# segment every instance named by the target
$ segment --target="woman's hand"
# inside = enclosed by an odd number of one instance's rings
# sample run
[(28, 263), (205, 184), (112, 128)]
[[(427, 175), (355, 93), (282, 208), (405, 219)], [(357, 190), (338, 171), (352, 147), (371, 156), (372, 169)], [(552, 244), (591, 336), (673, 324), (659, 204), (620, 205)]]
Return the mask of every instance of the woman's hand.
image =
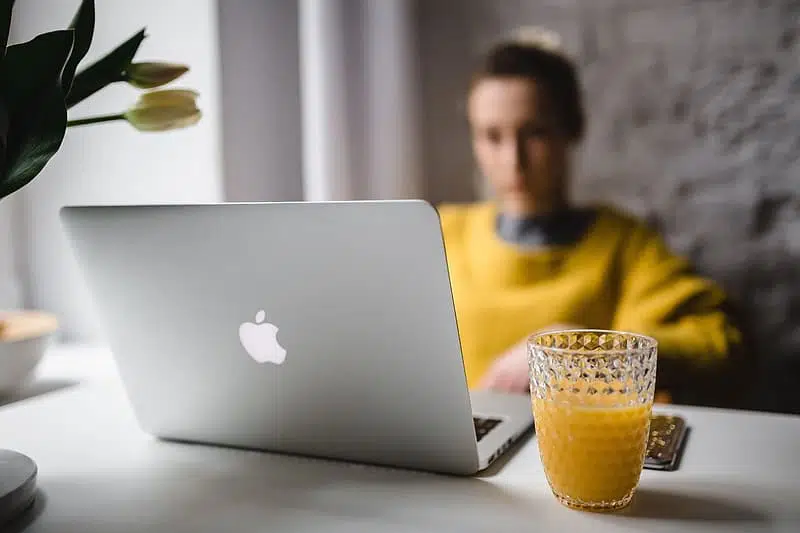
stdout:
[(523, 394), (528, 392), (530, 387), (527, 357), (527, 338), (500, 356), (496, 358), (483, 377), (480, 383), (479, 388), (502, 392)]
[[(525, 394), (529, 392), (530, 386), (530, 377), (527, 353), (527, 337), (506, 352), (495, 359), (480, 382), (478, 388), (513, 394)], [(555, 324), (537, 331), (537, 333), (560, 330), (573, 329), (582, 329), (581, 326), (569, 324)]]

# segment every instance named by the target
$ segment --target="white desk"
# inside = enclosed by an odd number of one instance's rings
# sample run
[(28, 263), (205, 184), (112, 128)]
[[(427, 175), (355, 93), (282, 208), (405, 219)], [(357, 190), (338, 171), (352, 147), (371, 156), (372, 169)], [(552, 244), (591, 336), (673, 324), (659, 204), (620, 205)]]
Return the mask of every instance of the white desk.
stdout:
[(800, 526), (800, 418), (680, 407), (693, 429), (679, 472), (666, 473), (645, 471), (634, 505), (619, 515), (581, 513), (561, 507), (549, 492), (539, 460), (535, 437), (523, 444), (502, 468), (479, 478), (464, 479), (318, 460), (156, 441), (138, 430), (105, 350), (59, 349), (46, 359), (41, 370), (42, 380), (79, 380), (83, 383), (0, 407), (0, 445), (32, 456), (40, 466), (39, 485), (43, 493), (37, 518), (21, 530), (32, 533), (204, 532), (225, 533), (262, 531), (391, 532), (552, 531), (601, 533), (605, 531), (764, 531), (799, 532)]

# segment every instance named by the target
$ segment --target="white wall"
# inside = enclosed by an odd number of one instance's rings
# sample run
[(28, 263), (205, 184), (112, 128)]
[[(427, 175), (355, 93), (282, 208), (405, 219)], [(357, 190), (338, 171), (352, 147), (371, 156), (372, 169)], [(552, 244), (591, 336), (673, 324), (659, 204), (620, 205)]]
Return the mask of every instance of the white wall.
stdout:
[[(148, 37), (141, 46), (136, 60), (169, 60), (189, 64), (192, 70), (175, 84), (199, 90), (204, 117), (197, 126), (176, 132), (146, 134), (138, 132), (124, 122), (69, 129), (61, 150), (34, 182), (20, 192), (17, 200), (24, 205), (25, 222), (14, 230), (28, 235), (27, 250), (15, 250), (26, 255), (28, 274), (24, 280), (27, 305), (57, 313), (62, 319), (62, 331), (68, 339), (97, 337), (98, 332), (86, 289), (59, 225), (57, 209), (66, 204), (193, 202), (218, 202), (222, 197), (217, 7), (215, 0), (103, 0), (97, 2), (97, 21), (94, 42), (85, 62), (98, 58), (143, 27), (147, 28)], [(12, 41), (28, 40), (38, 32), (67, 27), (78, 1), (26, 0), (15, 5)], [(138, 92), (122, 83), (103, 90), (70, 111), (74, 117), (120, 111), (135, 101)]]
[(22, 304), (20, 280), (16, 267), (16, 260), (18, 256), (18, 249), (15, 229), (20, 226), (16, 219), (18, 211), (19, 200), (12, 196), (0, 201), (0, 310), (16, 309)]
[(220, 51), (222, 74), (223, 145), (226, 199), (230, 201), (294, 201), (303, 199), (302, 168), (302, 143), (298, 19), (298, 0), (225, 0), (219, 2)]
[(418, 55), (414, 24), (414, 3), (405, 0), (228, 0), (219, 2), (220, 43), (222, 74), (223, 145), (226, 199), (232, 201), (350, 199), (412, 197), (421, 195)]
[(421, 170), (419, 78), (413, 4), (407, 0), (301, 0), (299, 14), (303, 133), (304, 193), (306, 200), (384, 199), (418, 197), (422, 195)]
[(369, 165), (366, 172), (369, 183), (370, 197), (379, 199), (414, 198), (422, 196), (422, 168), (420, 74), (420, 55), (415, 16), (414, 3), (408, 0), (384, 0), (377, 2), (367, 0), (365, 4), (367, 93), (368, 97), (369, 115), (366, 138), (370, 140)]

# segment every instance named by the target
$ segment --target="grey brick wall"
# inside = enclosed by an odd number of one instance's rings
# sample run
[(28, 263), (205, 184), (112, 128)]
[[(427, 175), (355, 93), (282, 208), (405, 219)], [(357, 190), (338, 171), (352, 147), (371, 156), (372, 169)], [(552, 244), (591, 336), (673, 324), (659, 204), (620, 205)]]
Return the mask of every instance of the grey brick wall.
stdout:
[(720, 281), (743, 310), (761, 365), (750, 407), (800, 412), (800, 0), (422, 0), (418, 1), (425, 113), (425, 160), (431, 200), (469, 200), (477, 195), (463, 107), (464, 92), (473, 62), (493, 40), (520, 25), (539, 24), (558, 31), (582, 68), (590, 122), (589, 135), (581, 151), (573, 193), (579, 201), (608, 201), (656, 223), (675, 250), (690, 257), (700, 271)]

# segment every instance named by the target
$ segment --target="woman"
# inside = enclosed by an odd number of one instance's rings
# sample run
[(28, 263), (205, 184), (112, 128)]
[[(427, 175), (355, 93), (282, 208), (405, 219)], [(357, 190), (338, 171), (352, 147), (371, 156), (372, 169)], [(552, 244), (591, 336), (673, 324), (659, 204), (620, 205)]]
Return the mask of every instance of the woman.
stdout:
[(525, 340), (533, 332), (549, 329), (572, 328), (618, 329), (648, 334), (659, 340), (658, 388), (673, 390), (703, 386), (690, 380), (692, 373), (719, 367), (740, 343), (740, 334), (724, 310), (725, 295), (716, 284), (692, 274), (687, 261), (669, 252), (663, 240), (645, 224), (609, 206), (577, 207), (568, 198), (572, 154), (584, 135), (585, 119), (576, 67), (553, 44), (547, 34), (495, 45), (475, 74), (469, 91), (468, 112), (475, 158), (495, 194), (492, 201), (467, 205), (442, 205), (439, 209), (448, 257), (469, 386), (524, 393), (529, 385)]

